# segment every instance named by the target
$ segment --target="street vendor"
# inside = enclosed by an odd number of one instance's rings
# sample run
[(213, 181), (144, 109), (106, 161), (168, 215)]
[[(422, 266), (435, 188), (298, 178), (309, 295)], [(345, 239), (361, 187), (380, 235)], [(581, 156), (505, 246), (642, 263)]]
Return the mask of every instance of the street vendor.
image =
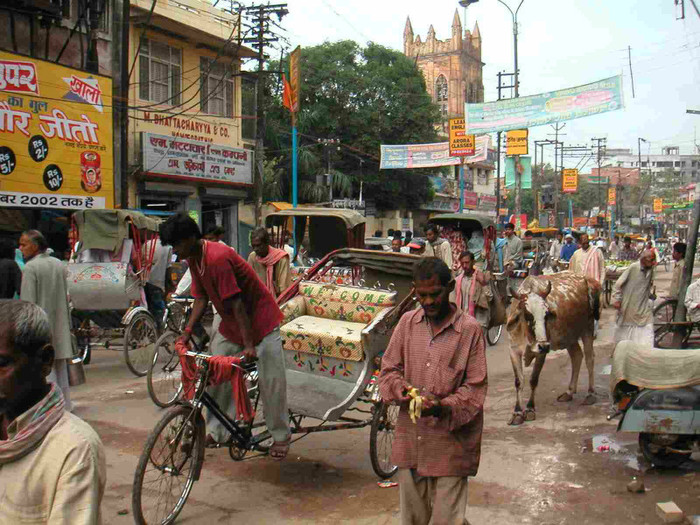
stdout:
[(448, 240), (440, 237), (439, 228), (433, 224), (429, 224), (426, 229), (426, 237), (427, 241), (426, 250), (426, 255), (433, 255), (443, 261), (451, 270), (453, 266), (452, 248)]
[(275, 248), (271, 246), (268, 232), (265, 228), (259, 227), (254, 229), (251, 235), (251, 248), (253, 249), (248, 258), (248, 263), (268, 289), (272, 293), (273, 297), (277, 297), (291, 285), (290, 257), (286, 251), (282, 249)]
[(624, 340), (631, 340), (639, 343), (653, 345), (654, 336), (652, 308), (650, 299), (654, 299), (652, 294), (654, 255), (651, 251), (645, 250), (642, 254), (639, 261), (632, 263), (617, 280), (613, 288), (613, 306), (618, 310), (617, 325), (615, 336), (615, 343)]
[(685, 266), (685, 256), (687, 248), (687, 244), (680, 242), (676, 242), (673, 246), (673, 251), (672, 256), (674, 263), (671, 283), (668, 296), (673, 299), (678, 299), (682, 277)]
[(478, 321), (484, 331), (488, 330), (490, 318), (490, 303), (493, 298), (493, 294), (489, 285), (490, 275), (474, 268), (475, 258), (471, 251), (464, 251), (460, 256), (459, 260), (462, 271), (456, 279), (455, 290), (451, 293), (450, 298), (463, 312), (467, 312)]
[(570, 260), (569, 270), (573, 273), (586, 276), (592, 278), (602, 286), (604, 282), (606, 273), (604, 257), (601, 249), (590, 244), (589, 236), (585, 233), (580, 236), (580, 248), (574, 252)]
[[(218, 314), (213, 327), (215, 332), (210, 345), (212, 354), (230, 356), (242, 354), (247, 361), (258, 360), (260, 393), (264, 408), (265, 423), (274, 441), (269, 453), (273, 459), (280, 460), (287, 456), (290, 443), (290, 433), (287, 403), (285, 364), (279, 328), (283, 316), (272, 294), (248, 264), (231, 248), (221, 243), (205, 241), (196, 222), (183, 212), (170, 216), (160, 227), (160, 237), (163, 243), (172, 246), (175, 253), (182, 259), (188, 259), (192, 277), (191, 295), (196, 299), (182, 338), (183, 342), (188, 342), (197, 324), (201, 319), (210, 299)], [(221, 408), (231, 419), (236, 420), (235, 407), (230, 382), (208, 389)], [(229, 444), (229, 433), (216, 417), (207, 411), (207, 445)]]
[[(383, 358), (379, 382), (381, 396), (385, 402), (400, 405), (392, 451), (392, 462), (399, 467), (398, 473), (401, 523), (416, 525), (440, 524), (466, 524), (468, 477), (476, 474), (479, 466), (483, 423), (483, 408), (487, 387), (487, 371), (484, 336), (478, 323), (448, 299), (455, 285), (450, 269), (441, 260), (429, 256), (417, 262), (413, 275), (416, 296), (421, 307), (405, 313), (395, 329)], [(409, 413), (411, 400), (415, 395), (422, 401), (422, 410)]]

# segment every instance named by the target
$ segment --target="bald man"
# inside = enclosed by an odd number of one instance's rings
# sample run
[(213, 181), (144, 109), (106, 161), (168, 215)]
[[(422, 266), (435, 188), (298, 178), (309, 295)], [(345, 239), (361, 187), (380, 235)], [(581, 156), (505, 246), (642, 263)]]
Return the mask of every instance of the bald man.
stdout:
[(617, 326), (615, 334), (615, 343), (624, 340), (630, 340), (644, 344), (653, 345), (653, 320), (651, 300), (652, 299), (653, 271), (655, 260), (653, 252), (646, 249), (641, 255), (639, 261), (632, 263), (623, 273), (616, 282), (613, 289), (613, 306), (618, 309)]

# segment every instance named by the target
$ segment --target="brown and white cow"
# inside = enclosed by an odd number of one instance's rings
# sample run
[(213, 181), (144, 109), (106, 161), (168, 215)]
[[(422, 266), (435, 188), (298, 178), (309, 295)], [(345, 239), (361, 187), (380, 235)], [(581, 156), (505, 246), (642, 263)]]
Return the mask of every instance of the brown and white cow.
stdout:
[[(583, 404), (595, 404), (594, 385), (594, 355), (593, 346), (595, 323), (600, 317), (600, 299), (601, 287), (595, 280), (568, 272), (563, 272), (551, 275), (526, 278), (517, 291), (513, 291), (513, 300), (508, 310), (507, 327), (510, 338), (510, 356), (515, 376), (516, 402), (513, 415), (509, 424), (518, 425), (527, 420), (535, 420), (535, 391), (547, 353), (551, 350), (567, 349), (571, 360), (572, 368), (571, 378), (567, 392), (560, 395), (558, 401), (571, 401), (576, 390), (582, 360), (585, 355), (589, 378), (588, 393)], [(535, 364), (530, 379), (531, 395), (524, 412), (521, 407), (521, 396), (524, 386), (523, 362), (527, 368), (534, 359)], [(579, 341), (583, 343), (583, 353)]]

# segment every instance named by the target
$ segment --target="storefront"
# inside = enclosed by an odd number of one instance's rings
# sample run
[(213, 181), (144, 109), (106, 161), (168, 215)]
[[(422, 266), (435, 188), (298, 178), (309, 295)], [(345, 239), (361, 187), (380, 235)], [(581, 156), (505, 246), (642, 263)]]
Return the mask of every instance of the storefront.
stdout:
[(139, 208), (146, 213), (186, 211), (198, 222), (205, 233), (215, 227), (221, 227), (226, 231), (224, 241), (239, 250), (238, 212), (240, 204), (247, 196), (252, 184), (253, 162), (253, 151), (241, 148), (234, 148), (209, 142), (182, 138), (146, 132), (140, 132), (141, 169), (135, 197)]
[(36, 228), (43, 232), (57, 256), (63, 257), (68, 248), (67, 234), (72, 212), (79, 209), (104, 209), (113, 207), (112, 96), (112, 79), (23, 56), (0, 52), (0, 236), (16, 240), (22, 230)]

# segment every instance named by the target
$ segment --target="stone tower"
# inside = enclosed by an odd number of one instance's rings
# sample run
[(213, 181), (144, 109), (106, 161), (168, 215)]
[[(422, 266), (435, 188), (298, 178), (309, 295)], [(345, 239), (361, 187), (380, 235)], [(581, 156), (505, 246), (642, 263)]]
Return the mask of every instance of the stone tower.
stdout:
[(478, 23), (474, 27), (473, 31), (466, 30), (462, 34), (462, 24), (457, 10), (455, 10), (451, 30), (451, 38), (439, 41), (431, 24), (424, 43), (419, 35), (414, 37), (413, 29), (409, 17), (407, 19), (404, 31), (404, 54), (415, 60), (425, 78), (428, 92), (440, 107), (444, 119), (463, 116), (465, 102), (483, 102), (484, 98), (483, 75), (483, 63), (481, 59), (481, 39)]

